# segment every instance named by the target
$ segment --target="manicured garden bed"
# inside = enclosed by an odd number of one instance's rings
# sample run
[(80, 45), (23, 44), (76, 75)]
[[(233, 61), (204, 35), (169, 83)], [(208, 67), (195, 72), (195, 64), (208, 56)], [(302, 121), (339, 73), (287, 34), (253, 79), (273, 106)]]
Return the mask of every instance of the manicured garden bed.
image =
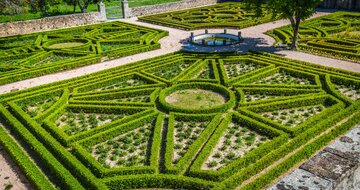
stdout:
[[(300, 25), (299, 36), (299, 50), (318, 55), (331, 57), (333, 58), (346, 60), (360, 63), (360, 13), (352, 12), (338, 12), (318, 18), (305, 21)], [(272, 36), (276, 39), (278, 44), (286, 44), (290, 45), (291, 43), (292, 30), (290, 26), (287, 26), (278, 28), (268, 32), (268, 34)]]
[(167, 31), (148, 28), (117, 21), (105, 23), (52, 31), (11, 37), (0, 38), (0, 85), (64, 70), (70, 69), (100, 62), (106, 60), (135, 54), (160, 48), (159, 39), (167, 35)]
[(245, 9), (246, 4), (238, 3), (221, 3), (215, 5), (191, 9), (179, 11), (164, 13), (141, 17), (138, 17), (140, 21), (148, 22), (172, 27), (187, 30), (192, 30), (204, 28), (217, 28), (221, 27), (234, 28), (243, 28), (271, 21), (272, 19), (271, 14), (265, 10), (263, 15), (257, 16), (254, 10)]
[[(191, 54), (178, 52), (103, 71), (89, 75), (0, 96), (0, 138), (0, 142), (20, 166), (34, 187), (41, 189), (52, 189), (56, 187), (70, 189), (174, 188), (197, 189), (260, 189), (301, 161), (308, 158), (314, 153), (335, 138), (360, 122), (360, 74), (348, 72), (292, 60), (266, 53), (253, 52), (241, 55), (235, 54)], [(51, 170), (50, 180), (44, 175)], [(253, 177), (266, 169), (260, 176)], [(32, 155), (30, 159), (24, 155)]]

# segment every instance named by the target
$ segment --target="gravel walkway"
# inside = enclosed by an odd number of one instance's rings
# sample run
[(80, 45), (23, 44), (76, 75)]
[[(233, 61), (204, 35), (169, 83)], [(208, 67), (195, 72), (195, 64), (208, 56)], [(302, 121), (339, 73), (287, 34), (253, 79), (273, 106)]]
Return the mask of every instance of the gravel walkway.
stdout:
[(12, 159), (3, 148), (4, 147), (0, 146), (0, 189), (4, 189), (25, 190), (30, 190), (34, 189), (32, 187), (18, 166), (12, 160)]
[[(70, 70), (34, 78), (0, 86), (0, 94), (8, 93), (9, 91), (20, 90), (46, 84), (57, 81), (64, 80), (84, 75), (130, 63), (178, 51), (184, 46), (186, 45), (186, 40), (190, 35), (190, 31), (186, 31), (137, 21), (137, 18), (131, 18), (129, 19), (122, 19), (121, 21), (144, 26), (161, 29), (169, 31), (169, 36), (164, 38), (159, 41), (161, 44), (161, 49), (155, 50), (134, 55), (117, 59), (104, 62)], [(275, 41), (273, 38), (263, 33), (269, 30), (290, 24), (287, 20), (279, 20), (279, 21), (263, 24), (247, 28), (241, 30), (244, 41), (241, 46), (237, 47), (237, 51), (245, 52), (251, 49), (275, 53), (290, 58), (311, 62), (323, 65), (356, 72), (360, 72), (360, 64), (323, 57), (299, 52), (275, 49), (272, 45)], [(329, 14), (332, 12), (319, 11), (312, 17), (317, 17)], [(210, 33), (224, 31), (221, 29), (210, 29)], [(229, 33), (237, 34), (238, 30), (228, 30)], [(199, 34), (204, 32), (204, 30), (195, 30), (194, 33)]]

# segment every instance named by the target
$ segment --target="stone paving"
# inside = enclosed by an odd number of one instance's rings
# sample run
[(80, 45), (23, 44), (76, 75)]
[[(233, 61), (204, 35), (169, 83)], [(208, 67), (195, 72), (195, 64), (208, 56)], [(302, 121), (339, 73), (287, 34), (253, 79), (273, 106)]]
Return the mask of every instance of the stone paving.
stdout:
[[(178, 51), (188, 44), (186, 41), (189, 36), (191, 31), (186, 31), (137, 21), (137, 18), (132, 18), (128, 19), (122, 19), (121, 21), (169, 31), (169, 36), (164, 38), (159, 41), (161, 45), (161, 49), (142, 53), (117, 59), (70, 70), (34, 78), (0, 86), (0, 94), (2, 94), (17, 90), (20, 90), (54, 82), (81, 76), (103, 70), (150, 58)], [(344, 61), (318, 56), (300, 52), (277, 49), (272, 46), (275, 41), (273, 38), (263, 33), (269, 30), (289, 24), (289, 21), (285, 20), (277, 20), (279, 21), (262, 24), (247, 28), (241, 30), (244, 43), (236, 49), (240, 52), (245, 52), (249, 50), (258, 50), (275, 53), (286, 57), (306, 61), (328, 66), (356, 72), (360, 72), (360, 64)], [(330, 11), (319, 10), (313, 17), (313, 18), (329, 14), (332, 12)], [(224, 30), (222, 29), (210, 29), (209, 33), (221, 32)], [(228, 30), (229, 33), (237, 34), (238, 30)], [(195, 30), (194, 33), (199, 34), (204, 32), (204, 30)]]
[(297, 189), (308, 190), (360, 190), (360, 125), (359, 125), (343, 136), (337, 139), (331, 144), (309, 160), (275, 183), (269, 190), (293, 190)]

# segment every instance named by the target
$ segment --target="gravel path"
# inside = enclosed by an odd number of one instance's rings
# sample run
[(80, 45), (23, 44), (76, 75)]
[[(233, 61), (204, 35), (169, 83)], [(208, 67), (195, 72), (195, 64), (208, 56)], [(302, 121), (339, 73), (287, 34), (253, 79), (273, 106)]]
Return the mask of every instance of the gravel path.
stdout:
[[(137, 21), (137, 18), (131, 18), (129, 19), (122, 19), (121, 21), (144, 26), (161, 29), (169, 31), (169, 36), (161, 39), (159, 42), (161, 43), (161, 49), (155, 50), (134, 55), (117, 59), (104, 62), (70, 70), (34, 78), (0, 86), (0, 95), (12, 91), (25, 89), (57, 81), (64, 80), (84, 75), (130, 63), (174, 52), (180, 50), (186, 44), (186, 40), (190, 35), (190, 31), (186, 31)], [(318, 56), (299, 52), (284, 50), (279, 50), (271, 46), (275, 41), (273, 38), (263, 33), (269, 30), (290, 24), (287, 20), (279, 20), (279, 21), (267, 23), (243, 29), (241, 31), (244, 38), (244, 43), (237, 47), (237, 51), (245, 52), (252, 49), (275, 53), (290, 58), (311, 62), (323, 65), (356, 72), (360, 72), (360, 64), (344, 61)], [(320, 10), (312, 17), (318, 17), (332, 13)], [(210, 29), (210, 33), (224, 31), (221, 29)], [(228, 30), (228, 33), (237, 34), (238, 30)], [(204, 30), (195, 30), (194, 33), (199, 34), (204, 32)]]
[(0, 189), (6, 189), (25, 190), (29, 190), (33, 189), (28, 181), (20, 169), (12, 160), (6, 151), (0, 145)]

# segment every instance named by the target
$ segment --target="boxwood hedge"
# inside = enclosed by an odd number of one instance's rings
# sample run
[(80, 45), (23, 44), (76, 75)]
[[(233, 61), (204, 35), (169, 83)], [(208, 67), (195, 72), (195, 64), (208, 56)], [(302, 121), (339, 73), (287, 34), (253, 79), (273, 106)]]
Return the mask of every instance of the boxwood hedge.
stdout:
[(152, 15), (140, 17), (139, 18), (140, 21), (146, 22), (178, 28), (186, 30), (192, 30), (206, 28), (219, 28), (223, 27), (232, 28), (244, 28), (271, 21), (272, 17), (267, 10), (264, 9), (263, 15), (259, 15), (253, 10), (246, 9), (246, 5), (242, 3), (230, 2), (225, 3), (221, 3), (214, 5), (197, 8), (178, 11), (163, 13)]
[(97, 63), (106, 60), (135, 54), (160, 48), (158, 41), (163, 37), (168, 35), (167, 31), (158, 30), (117, 21), (111, 22), (84, 26), (25, 35), (6, 37), (0, 38), (0, 85), (30, 78), (60, 71)]
[[(308, 158), (315, 152), (359, 122), (360, 101), (360, 74), (288, 59), (268, 53), (252, 52), (244, 54), (220, 54), (208, 55), (177, 52), (84, 76), (20, 91), (0, 95), (0, 119), (1, 143), (20, 167), (34, 187), (41, 189), (51, 189), (55, 187), (70, 189), (106, 189), (153, 188), (228, 189), (260, 189), (301, 161)], [(209, 112), (201, 110), (174, 109), (166, 99), (167, 94), (183, 88), (211, 89), (216, 92), (230, 96), (231, 105), (225, 104)], [(215, 151), (225, 145), (239, 154), (237, 158), (231, 155), (216, 170), (207, 165), (214, 157)], [(277, 165), (255, 177), (253, 177), (275, 163)], [(73, 134), (66, 133), (66, 129), (73, 129), (77, 132)], [(265, 137), (264, 143), (256, 144), (261, 137)], [(240, 125), (240, 129), (234, 130), (233, 124)], [(291, 126), (285, 123), (293, 120)], [(277, 162), (288, 155), (287, 159)], [(52, 175), (50, 180), (45, 175)], [(228, 156), (219, 154), (221, 158)], [(246, 185), (240, 186), (246, 181)]]
[[(359, 34), (360, 22), (360, 13), (352, 12), (337, 12), (329, 15), (305, 21), (300, 25), (299, 34), (299, 41), (298, 45), (300, 50), (318, 55), (331, 57), (360, 63), (360, 38)], [(292, 31), (290, 26), (284, 26), (286, 27), (277, 28), (267, 33), (276, 39), (278, 44), (285, 44), (290, 45), (291, 43)]]

